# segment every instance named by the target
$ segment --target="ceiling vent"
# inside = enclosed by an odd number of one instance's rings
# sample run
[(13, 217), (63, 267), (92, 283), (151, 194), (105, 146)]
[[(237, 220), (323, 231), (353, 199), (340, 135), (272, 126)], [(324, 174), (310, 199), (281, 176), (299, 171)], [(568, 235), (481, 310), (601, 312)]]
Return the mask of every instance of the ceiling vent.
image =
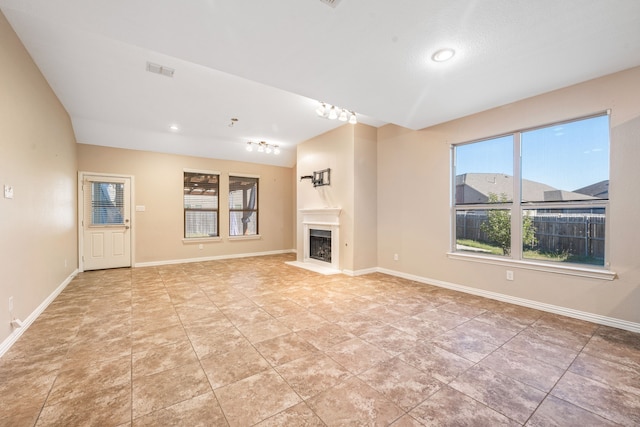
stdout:
[(334, 8), (339, 4), (341, 0), (320, 0), (321, 2), (330, 6)]
[(167, 67), (157, 64), (149, 62), (147, 62), (146, 70), (150, 72), (162, 75), (169, 77), (173, 77), (175, 70), (171, 68)]

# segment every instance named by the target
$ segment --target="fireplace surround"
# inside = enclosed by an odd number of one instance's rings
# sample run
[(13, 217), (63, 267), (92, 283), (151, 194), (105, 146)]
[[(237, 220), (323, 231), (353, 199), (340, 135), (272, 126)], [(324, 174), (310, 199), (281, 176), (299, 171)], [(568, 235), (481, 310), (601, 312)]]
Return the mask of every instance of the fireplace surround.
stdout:
[(318, 271), (315, 267), (327, 269), (333, 272), (340, 272), (339, 237), (340, 216), (341, 208), (318, 208), (316, 209), (300, 209), (300, 213), (302, 217), (303, 233), (303, 254), (302, 265), (299, 266)]

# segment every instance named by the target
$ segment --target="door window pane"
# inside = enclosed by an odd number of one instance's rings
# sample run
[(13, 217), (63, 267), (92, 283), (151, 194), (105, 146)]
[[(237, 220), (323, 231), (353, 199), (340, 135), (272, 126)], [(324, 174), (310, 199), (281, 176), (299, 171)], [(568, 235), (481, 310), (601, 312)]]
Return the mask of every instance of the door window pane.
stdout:
[(124, 225), (124, 183), (100, 182), (91, 182), (91, 225)]

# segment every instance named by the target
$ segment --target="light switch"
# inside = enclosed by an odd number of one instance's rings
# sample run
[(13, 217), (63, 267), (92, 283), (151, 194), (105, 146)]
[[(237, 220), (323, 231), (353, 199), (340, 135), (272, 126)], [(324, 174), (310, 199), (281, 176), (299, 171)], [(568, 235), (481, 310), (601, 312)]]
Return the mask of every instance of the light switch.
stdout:
[(144, 205), (136, 205), (135, 210), (139, 212), (142, 212), (146, 211), (146, 206)]
[(8, 185), (4, 185), (4, 197), (7, 199), (13, 199), (14, 197), (14, 191), (12, 186)]

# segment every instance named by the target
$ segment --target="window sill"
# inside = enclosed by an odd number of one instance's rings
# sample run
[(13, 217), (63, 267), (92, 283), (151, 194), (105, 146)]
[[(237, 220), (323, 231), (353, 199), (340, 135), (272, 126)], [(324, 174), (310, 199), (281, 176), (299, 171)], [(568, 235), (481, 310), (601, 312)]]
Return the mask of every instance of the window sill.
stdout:
[(229, 241), (233, 241), (252, 240), (258, 240), (262, 239), (261, 235), (246, 235), (248, 236), (243, 235), (241, 236), (229, 236), (228, 239)]
[(447, 255), (450, 259), (467, 261), (509, 267), (545, 272), (611, 281), (617, 277), (616, 273), (605, 269), (589, 268), (573, 265), (554, 265), (547, 263), (541, 263), (533, 261), (529, 261), (508, 259), (502, 259), (495, 257), (471, 254), (467, 254), (456, 252), (448, 252)]
[(213, 237), (191, 238), (183, 238), (182, 241), (185, 244), (197, 244), (211, 242), (218, 242), (222, 241), (222, 238), (218, 236), (219, 237)]

